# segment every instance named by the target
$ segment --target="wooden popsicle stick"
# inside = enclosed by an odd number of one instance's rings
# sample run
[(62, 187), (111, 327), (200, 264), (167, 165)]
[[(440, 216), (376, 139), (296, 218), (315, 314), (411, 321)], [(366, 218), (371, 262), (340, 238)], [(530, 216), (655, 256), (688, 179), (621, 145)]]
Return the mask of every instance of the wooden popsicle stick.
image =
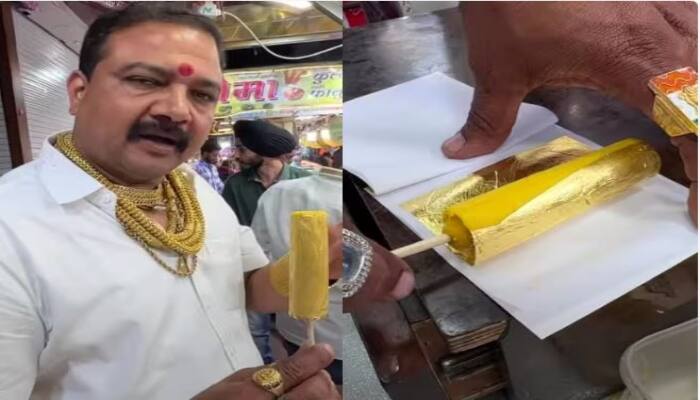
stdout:
[(392, 251), (393, 254), (401, 258), (403, 258), (428, 250), (438, 246), (446, 244), (450, 242), (450, 236), (443, 234), (434, 237), (419, 241), (415, 243), (393, 250)]
[(307, 322), (306, 320), (307, 336), (307, 344), (311, 345), (315, 345), (316, 341), (315, 340), (315, 321), (313, 320), (308, 320)]

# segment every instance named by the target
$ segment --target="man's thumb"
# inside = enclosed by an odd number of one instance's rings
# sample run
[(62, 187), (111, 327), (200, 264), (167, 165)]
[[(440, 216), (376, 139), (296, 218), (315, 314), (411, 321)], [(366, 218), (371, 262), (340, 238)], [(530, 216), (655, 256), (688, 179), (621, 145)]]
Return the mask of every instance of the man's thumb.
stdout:
[(324, 343), (311, 346), (304, 345), (295, 353), (291, 356), (276, 363), (276, 367), (282, 376), (285, 387), (288, 390), (298, 385), (313, 376), (321, 370), (330, 365), (334, 358), (334, 352), (332, 347)]
[(519, 107), (526, 93), (515, 92), (511, 90), (500, 91), (496, 90), (486, 90), (477, 86), (472, 103), (467, 122), (458, 133), (443, 143), (442, 148), (443, 153), (449, 158), (462, 159), (478, 156), (492, 152), (505, 142), (515, 122)]

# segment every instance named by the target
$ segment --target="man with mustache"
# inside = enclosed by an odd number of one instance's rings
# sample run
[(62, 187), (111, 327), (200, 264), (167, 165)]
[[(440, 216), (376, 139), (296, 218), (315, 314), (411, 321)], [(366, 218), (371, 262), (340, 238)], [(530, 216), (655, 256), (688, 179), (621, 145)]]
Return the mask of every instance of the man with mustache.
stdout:
[[(49, 137), (38, 159), (14, 170), (0, 179), (0, 397), (10, 399), (68, 399), (72, 400), (149, 399), (225, 399), (270, 400), (274, 398), (321, 400), (341, 398), (324, 368), (333, 361), (332, 348), (322, 344), (306, 348), (271, 368), (260, 369), (261, 360), (248, 331), (245, 311), (284, 312), (288, 301), (271, 283), (272, 276), (283, 276), (285, 262), (268, 262), (250, 229), (241, 225), (220, 195), (184, 164), (207, 139), (222, 79), (220, 34), (212, 21), (170, 5), (135, 4), (102, 16), (90, 26), (81, 49), (79, 69), (70, 75), (67, 85), (71, 114), (75, 116), (74, 130)], [(338, 236), (331, 236), (331, 276), (339, 277), (340, 248)]]

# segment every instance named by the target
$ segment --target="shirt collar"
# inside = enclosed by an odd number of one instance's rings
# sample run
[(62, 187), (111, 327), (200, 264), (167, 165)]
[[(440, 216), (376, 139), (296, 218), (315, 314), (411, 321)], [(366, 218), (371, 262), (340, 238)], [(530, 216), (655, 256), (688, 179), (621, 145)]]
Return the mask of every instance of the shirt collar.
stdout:
[(101, 183), (80, 168), (53, 146), (55, 142), (56, 134), (45, 140), (39, 156), (39, 176), (42, 183), (55, 201), (60, 204), (66, 204), (86, 197), (100, 190), (103, 186)]
[[(67, 204), (87, 197), (105, 188), (103, 184), (91, 176), (54, 147), (57, 134), (45, 139), (39, 157), (39, 172), (40, 180), (54, 200), (60, 204)], [(194, 182), (196, 174), (187, 164), (182, 164), (175, 169), (184, 174), (196, 194), (196, 188)]]
[[(247, 176), (249, 181), (253, 181), (255, 182), (262, 183), (257, 173), (258, 167), (252, 167), (244, 170)], [(273, 184), (282, 180), (286, 180), (290, 178), (290, 169), (288, 165), (284, 163), (283, 168), (278, 177), (273, 183)]]
[(250, 167), (242, 170), (241, 173), (245, 176), (246, 176), (248, 181), (259, 181), (259, 179), (257, 173), (257, 167)]

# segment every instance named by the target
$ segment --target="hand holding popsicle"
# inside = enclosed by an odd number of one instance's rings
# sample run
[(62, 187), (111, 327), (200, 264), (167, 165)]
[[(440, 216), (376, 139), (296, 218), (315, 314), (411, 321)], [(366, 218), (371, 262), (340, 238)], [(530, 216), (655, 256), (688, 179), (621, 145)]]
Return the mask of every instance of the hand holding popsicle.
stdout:
[[(342, 398), (327, 372), (323, 370), (334, 360), (334, 354), (332, 348), (324, 344), (302, 348), (291, 356), (276, 363), (275, 368), (280, 372), (283, 384), (285, 396), (290, 399), (319, 400), (334, 400)], [(259, 368), (250, 368), (237, 371), (194, 397), (193, 400), (225, 400), (234, 399), (257, 400), (266, 400), (273, 399), (273, 395), (256, 385), (251, 378)]]
[[(372, 250), (373, 256), (370, 270), (365, 282), (356, 294), (348, 298), (343, 299), (343, 311), (347, 313), (357, 312), (371, 306), (377, 302), (396, 301), (407, 297), (413, 291), (415, 284), (415, 277), (413, 272), (405, 261), (391, 253), (389, 250), (370, 239), (367, 240)], [(345, 228), (354, 232), (359, 232), (346, 211), (343, 224)]]

